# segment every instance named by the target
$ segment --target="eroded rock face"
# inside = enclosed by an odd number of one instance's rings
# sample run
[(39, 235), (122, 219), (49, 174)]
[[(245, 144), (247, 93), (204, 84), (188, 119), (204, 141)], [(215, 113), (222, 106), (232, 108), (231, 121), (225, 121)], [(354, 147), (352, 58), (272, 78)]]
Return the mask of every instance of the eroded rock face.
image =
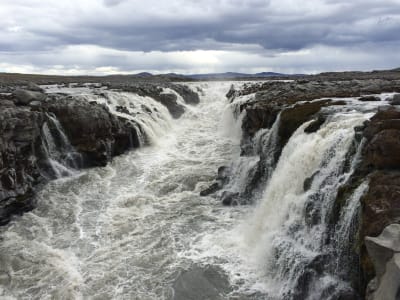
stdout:
[(317, 99), (339, 97), (359, 97), (363, 95), (373, 94), (377, 94), (385, 92), (400, 92), (400, 80), (371, 79), (369, 80), (347, 80), (325, 81), (317, 81), (299, 80), (291, 82), (266, 82), (262, 84), (252, 85), (248, 85), (238, 91), (231, 90), (229, 94), (231, 97), (236, 96), (249, 95), (255, 93), (254, 99), (245, 103), (241, 106), (241, 111), (246, 110), (247, 114), (243, 122), (243, 128), (245, 133), (251, 136), (261, 128), (270, 128), (275, 120), (276, 116), (282, 109), (292, 105), (300, 101), (309, 101)]
[(18, 107), (4, 107), (0, 105), (0, 209), (0, 225), (4, 224), (8, 222), (12, 214), (20, 213), (32, 209), (33, 205), (33, 186), (40, 181), (40, 173), (36, 163), (35, 149), (40, 141), (41, 127), (44, 121), (43, 115), (38, 112), (32, 112), (24, 108)]
[(397, 300), (400, 293), (400, 224), (391, 224), (386, 227), (378, 237), (366, 237), (365, 242), (367, 248), (376, 272), (376, 276), (369, 286), (369, 293), (366, 298), (369, 300), (378, 300), (382, 299), (389, 300)]
[(90, 103), (69, 97), (57, 97), (51, 99), (42, 104), (41, 111), (53, 113), (57, 118), (63, 127), (72, 144), (84, 157), (84, 167), (97, 166), (104, 166), (113, 156), (121, 154), (128, 149), (138, 147), (139, 145), (138, 133), (132, 123), (127, 120), (115, 116), (104, 106), (94, 103)]
[(170, 89), (174, 91), (181, 96), (185, 103), (193, 105), (198, 104), (200, 101), (199, 95), (188, 87), (184, 85), (168, 83), (155, 84), (151, 83), (143, 83), (137, 84), (133, 83), (131, 84), (116, 84), (110, 85), (110, 88), (118, 89), (129, 92), (135, 93), (141, 96), (146, 96), (150, 97), (166, 106), (169, 111), (174, 118), (179, 118), (183, 114), (185, 110), (184, 106), (178, 103), (176, 95), (172, 93), (165, 93), (164, 88)]
[(36, 185), (49, 179), (43, 175), (45, 170), (47, 157), (43, 147), (44, 134), (43, 127), (49, 120), (49, 115), (53, 116), (59, 121), (71, 143), (83, 158), (81, 167), (104, 166), (113, 156), (121, 154), (127, 150), (139, 146), (138, 135), (136, 128), (130, 121), (114, 116), (102, 105), (59, 95), (42, 99), (40, 105), (34, 106), (21, 105), (17, 106), (13, 105), (15, 99), (0, 100), (0, 225), (8, 222), (13, 214), (19, 214), (34, 208), (34, 190)]
[[(365, 236), (378, 236), (387, 225), (394, 223), (400, 223), (400, 208), (399, 204), (400, 186), (400, 112), (395, 105), (396, 94), (391, 101), (392, 107), (388, 106), (388, 102), (382, 102), (383, 107), (370, 121), (355, 129), (355, 144), (359, 143), (364, 138), (361, 156), (361, 162), (349, 180), (339, 189), (336, 201), (333, 206), (331, 225), (333, 229), (344, 201), (366, 178), (370, 178), (369, 188), (361, 199), (361, 219), (359, 225), (358, 236), (353, 239), (360, 241), (352, 245), (351, 252), (356, 257), (354, 270), (361, 270), (350, 274), (352, 285), (360, 295), (364, 295), (367, 283), (375, 276), (375, 270), (364, 243)], [(267, 82), (262, 84), (248, 85), (239, 91), (232, 89), (228, 93), (233, 102), (237, 96), (247, 95), (255, 93), (254, 97), (244, 103), (240, 104), (240, 111), (246, 111), (242, 126), (243, 131), (242, 150), (242, 156), (251, 155), (257, 153), (257, 149), (251, 149), (252, 139), (260, 129), (271, 128), (279, 115), (279, 129), (274, 152), (267, 155), (280, 156), (281, 150), (295, 130), (305, 122), (311, 121), (304, 131), (310, 134), (318, 130), (326, 120), (331, 109), (323, 109), (331, 105), (346, 105), (343, 101), (332, 100), (328, 98), (356, 97), (363, 101), (377, 101), (381, 98), (369, 95), (387, 92), (400, 92), (400, 80), (373, 79), (366, 80), (314, 81), (305, 80), (289, 82)], [(265, 179), (266, 169), (259, 163), (250, 187), (254, 190), (259, 182)], [(312, 182), (312, 177), (303, 184), (306, 191)]]

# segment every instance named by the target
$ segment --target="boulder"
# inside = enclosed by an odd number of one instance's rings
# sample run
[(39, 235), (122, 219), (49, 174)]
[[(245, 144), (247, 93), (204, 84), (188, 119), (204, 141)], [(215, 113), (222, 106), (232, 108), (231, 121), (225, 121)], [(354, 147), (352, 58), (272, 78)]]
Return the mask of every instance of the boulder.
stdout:
[(382, 299), (389, 300), (397, 300), (400, 292), (400, 224), (391, 224), (386, 227), (378, 237), (366, 237), (365, 242), (369, 255), (373, 263), (376, 273), (376, 278), (371, 284), (369, 290), (368, 300), (378, 300)]
[(200, 196), (207, 196), (214, 193), (220, 189), (221, 188), (221, 184), (218, 182), (213, 182), (209, 187), (205, 189), (200, 192)]
[(225, 206), (235, 206), (239, 205), (239, 193), (236, 192), (224, 191), (221, 196), (222, 204)]
[(161, 103), (165, 106), (166, 106), (172, 117), (177, 119), (178, 118), (185, 112), (185, 107), (178, 103), (176, 95), (171, 93), (161, 93), (158, 98)]
[(188, 86), (180, 84), (170, 84), (166, 86), (176, 91), (184, 100), (186, 104), (198, 104), (200, 101), (199, 95), (188, 87)]
[(32, 91), (44, 93), (44, 91), (41, 87), (36, 84), (32, 82), (28, 82), (26, 89), (30, 91)]
[(40, 92), (30, 91), (19, 89), (17, 89), (13, 94), (15, 98), (15, 103), (18, 105), (28, 105), (30, 102), (35, 101), (43, 101), (46, 97), (46, 95)]
[(395, 94), (391, 100), (389, 101), (391, 105), (400, 105), (400, 94)]
[(381, 101), (380, 97), (370, 95), (368, 96), (364, 96), (357, 99), (360, 101), (366, 102), (373, 101)]

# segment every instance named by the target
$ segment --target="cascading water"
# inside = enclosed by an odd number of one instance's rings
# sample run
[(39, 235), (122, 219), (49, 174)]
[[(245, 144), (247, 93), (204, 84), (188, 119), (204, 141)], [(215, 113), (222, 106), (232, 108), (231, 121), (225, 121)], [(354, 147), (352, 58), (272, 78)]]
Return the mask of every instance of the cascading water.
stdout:
[[(194, 265), (215, 266), (229, 277), (231, 288), (220, 292), (223, 299), (331, 299), (337, 291), (352, 290), (338, 269), (343, 269), (343, 261), (334, 258), (340, 254), (338, 245), (344, 244), (353, 233), (360, 198), (368, 185), (364, 181), (345, 202), (336, 227), (330, 225), (329, 218), (338, 187), (348, 179), (356, 164), (359, 152), (350, 150), (361, 146), (354, 144), (354, 128), (370, 117), (370, 113), (337, 108), (316, 133), (306, 134), (303, 129), (309, 124), (303, 124), (292, 136), (284, 148), (278, 162), (274, 155), (280, 121), (279, 116), (271, 128), (259, 131), (251, 141), (253, 151), (240, 158), (241, 120), (243, 116), (238, 108), (239, 101), (249, 101), (249, 96), (229, 104), (224, 96), (232, 83), (188, 83), (193, 90), (203, 90), (199, 106), (186, 106), (186, 111), (179, 120), (172, 120), (166, 108), (151, 98), (121, 92), (102, 90), (80, 92), (74, 96), (104, 104), (115, 114), (131, 120), (141, 133), (140, 144), (151, 144), (116, 158), (106, 167), (90, 169), (49, 183), (38, 195), (37, 208), (0, 229), (0, 297), (7, 299), (175, 299), (172, 287), (182, 271), (189, 269)], [(255, 206), (222, 207), (219, 201), (212, 197), (200, 197), (199, 193), (213, 181), (217, 167), (230, 165), (231, 160), (239, 160), (230, 167), (230, 181), (225, 190), (245, 194), (251, 173), (261, 162), (266, 171), (265, 187)], [(60, 157), (59, 144), (70, 150), (64, 134), (53, 135), (54, 128), (63, 129), (49, 116), (49, 121), (43, 129), (46, 140), (44, 147), (50, 158)]]
[(43, 175), (48, 178), (59, 178), (73, 175), (75, 170), (81, 167), (82, 163), (81, 155), (78, 153), (70, 143), (64, 132), (62, 127), (58, 120), (52, 114), (46, 114), (46, 121), (42, 127), (42, 143), (40, 148), (43, 156), (39, 162), (39, 166)]
[(79, 96), (90, 102), (93, 101), (105, 105), (115, 114), (131, 121), (135, 126), (139, 135), (139, 143), (142, 146), (148, 143), (156, 143), (158, 139), (170, 129), (171, 125), (171, 117), (166, 107), (149, 97), (145, 97), (130, 93), (110, 91), (104, 90), (99, 93), (87, 93)]
[[(110, 108), (120, 106), (141, 110), (141, 104), (145, 104), (153, 113), (156, 124), (149, 124), (152, 117), (139, 114), (145, 124), (156, 141), (152, 146), (140, 148), (116, 158), (106, 167), (85, 170), (73, 176), (50, 182), (38, 195), (37, 208), (0, 229), (0, 298), (32, 299), (170, 299), (174, 296), (171, 287), (182, 269), (189, 269), (194, 261), (185, 257), (185, 251), (191, 247), (193, 237), (206, 232), (211, 235), (216, 230), (222, 227), (232, 227), (236, 219), (232, 216), (243, 214), (241, 208), (226, 209), (212, 197), (200, 197), (199, 193), (213, 178), (217, 167), (228, 164), (239, 147), (237, 140), (227, 137), (218, 129), (220, 116), (226, 104), (225, 95), (231, 83), (193, 84), (193, 88), (200, 86), (204, 92), (200, 104), (187, 108), (186, 113), (178, 120), (170, 122), (170, 117), (164, 116), (165, 109), (159, 103), (141, 98), (136, 101), (136, 95), (108, 91), (105, 96), (82, 95), (89, 101), (93, 100), (107, 102)], [(163, 127), (158, 131), (156, 126)]]

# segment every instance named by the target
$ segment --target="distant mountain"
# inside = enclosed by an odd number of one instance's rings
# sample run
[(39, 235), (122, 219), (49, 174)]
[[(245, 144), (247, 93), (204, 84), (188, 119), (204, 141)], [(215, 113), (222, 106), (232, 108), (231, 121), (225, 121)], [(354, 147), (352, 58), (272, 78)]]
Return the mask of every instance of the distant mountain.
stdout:
[(154, 75), (148, 72), (140, 72), (142, 73), (135, 74), (135, 76), (142, 77), (151, 77)]
[(264, 72), (253, 74), (242, 73), (232, 72), (227, 72), (225, 73), (216, 73), (202, 74), (198, 74), (186, 75), (186, 77), (189, 77), (193, 79), (225, 79), (244, 78), (258, 78), (282, 76), (289, 76), (286, 74), (271, 72)]

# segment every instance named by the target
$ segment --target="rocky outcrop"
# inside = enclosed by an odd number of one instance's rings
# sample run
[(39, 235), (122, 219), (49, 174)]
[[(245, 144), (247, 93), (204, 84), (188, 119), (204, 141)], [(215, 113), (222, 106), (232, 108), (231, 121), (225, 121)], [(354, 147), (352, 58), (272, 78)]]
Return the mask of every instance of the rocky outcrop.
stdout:
[(376, 277), (369, 283), (366, 300), (378, 300), (382, 299), (389, 300), (398, 300), (400, 293), (400, 224), (393, 224), (386, 227), (378, 237), (366, 237), (365, 243), (374, 266), (376, 273)]
[(300, 80), (289, 82), (268, 82), (261, 84), (247, 85), (242, 89), (235, 92), (231, 91), (230, 95), (241, 96), (256, 93), (253, 99), (242, 104), (240, 110), (246, 110), (246, 115), (243, 121), (243, 128), (246, 134), (253, 136), (255, 132), (262, 128), (270, 128), (279, 112), (284, 108), (288, 107), (300, 101), (309, 101), (322, 98), (361, 97), (362, 95), (375, 94), (386, 92), (400, 92), (400, 80), (369, 79), (371, 80), (353, 80), (331, 81), (316, 81)]
[(53, 96), (44, 101), (38, 110), (42, 112), (49, 112), (55, 115), (61, 124), (71, 143), (79, 153), (83, 155), (84, 167), (97, 166), (104, 166), (113, 156), (120, 155), (128, 149), (139, 147), (139, 141), (137, 129), (137, 125), (135, 126), (129, 121), (120, 117), (113, 115), (106, 107), (93, 102), (92, 103), (68, 97)]
[(27, 108), (16, 107), (12, 105), (3, 106), (3, 100), (0, 103), (0, 205), (0, 225), (4, 224), (8, 222), (12, 214), (21, 213), (33, 208), (33, 186), (40, 182), (41, 178), (40, 172), (36, 162), (37, 158), (35, 152), (40, 142), (41, 128), (44, 122), (44, 117), (42, 113), (36, 112), (32, 112)]
[[(331, 108), (325, 110), (328, 106), (337, 105), (346, 105), (345, 101), (329, 98), (355, 97), (361, 101), (382, 101), (382, 106), (372, 118), (362, 126), (355, 128), (355, 137), (354, 144), (358, 145), (363, 137), (361, 156), (361, 161), (350, 178), (340, 187), (332, 209), (332, 215), (329, 225), (333, 233), (341, 211), (346, 199), (352, 195), (354, 191), (365, 179), (369, 178), (369, 187), (360, 200), (361, 204), (361, 217), (359, 221), (355, 221), (354, 245), (350, 245), (348, 256), (353, 256), (349, 261), (356, 264), (347, 279), (352, 282), (351, 286), (362, 296), (365, 295), (366, 286), (376, 274), (376, 267), (364, 241), (366, 236), (375, 237), (379, 235), (386, 226), (395, 223), (400, 224), (400, 208), (399, 204), (400, 186), (400, 161), (398, 153), (400, 153), (400, 111), (396, 107), (399, 103), (397, 94), (383, 102), (376, 94), (400, 91), (400, 82), (399, 78), (391, 80), (379, 79), (362, 80), (316, 81), (301, 80), (290, 82), (269, 82), (260, 84), (246, 85), (240, 90), (231, 89), (228, 93), (232, 102), (239, 96), (254, 94), (248, 101), (238, 102), (240, 106), (240, 111), (245, 111), (242, 127), (243, 131), (242, 152), (243, 156), (258, 154), (261, 158), (255, 171), (249, 174), (254, 177), (249, 182), (248, 189), (257, 190), (259, 185), (266, 180), (267, 168), (273, 169), (282, 149), (295, 130), (307, 121), (311, 121), (305, 129), (306, 133), (316, 132), (329, 116)], [(273, 151), (266, 152), (264, 148), (260, 149), (258, 144), (253, 142), (261, 129), (271, 129), (279, 117), (279, 125)], [(312, 176), (304, 182), (304, 191), (308, 190), (312, 182)], [(355, 146), (350, 151), (353, 156), (356, 150)], [(270, 166), (263, 165), (265, 161), (270, 161)], [(397, 262), (391, 261), (391, 269)], [(350, 168), (346, 162), (343, 168)], [(277, 159), (270, 159), (271, 155)]]
[(183, 105), (178, 102), (177, 95), (174, 93), (166, 91), (165, 89), (169, 89), (172, 90), (182, 97), (182, 98), (186, 104), (198, 104), (200, 101), (199, 95), (188, 87), (184, 85), (168, 83), (155, 84), (151, 83), (145, 83), (115, 84), (109, 84), (109, 88), (135, 93), (141, 96), (147, 96), (152, 98), (157, 101), (166, 106), (169, 111), (174, 118), (178, 118), (184, 113), (185, 109)]
[[(47, 172), (49, 155), (46, 151), (46, 129), (55, 132), (55, 142), (63, 138), (51, 122), (52, 118), (58, 120), (71, 144), (82, 157), (80, 167), (103, 166), (114, 156), (122, 153), (129, 149), (139, 146), (137, 124), (111, 114), (106, 107), (95, 103), (91, 103), (61, 95), (47, 96), (35, 91), (41, 97), (24, 102), (17, 98), (18, 94), (2, 96), (0, 100), (0, 225), (8, 222), (13, 214), (20, 214), (34, 207), (34, 194), (35, 186), (48, 180), (51, 173)], [(20, 94), (24, 97), (34, 92), (22, 91)]]

